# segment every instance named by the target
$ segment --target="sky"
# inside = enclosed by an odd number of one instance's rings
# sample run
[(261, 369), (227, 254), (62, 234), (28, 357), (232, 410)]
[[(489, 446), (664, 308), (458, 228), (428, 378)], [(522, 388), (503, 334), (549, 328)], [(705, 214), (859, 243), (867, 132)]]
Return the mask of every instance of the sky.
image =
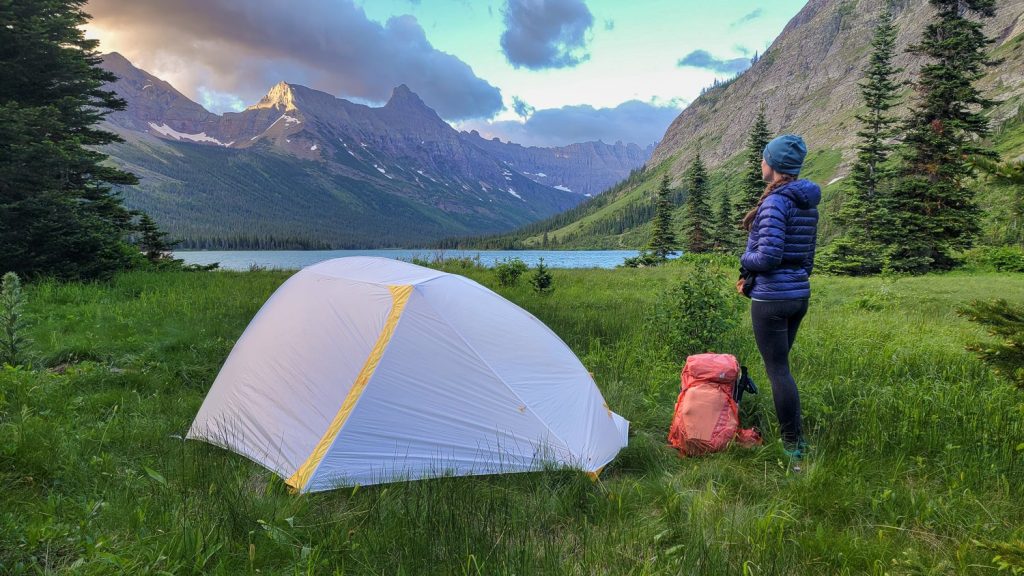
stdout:
[(674, 117), (716, 79), (729, 79), (746, 68), (753, 54), (764, 51), (806, 0), (702, 0), (174, 0), (89, 0), (86, 9), (94, 18), (86, 27), (86, 37), (99, 38), (101, 52), (118, 51), (139, 67), (163, 79), (214, 113), (241, 109), (256, 102), (278, 81), (300, 84), (374, 107), (385, 103), (396, 85), (406, 84), (455, 128), (526, 145), (551, 146), (593, 140), (651, 145), (660, 139)]

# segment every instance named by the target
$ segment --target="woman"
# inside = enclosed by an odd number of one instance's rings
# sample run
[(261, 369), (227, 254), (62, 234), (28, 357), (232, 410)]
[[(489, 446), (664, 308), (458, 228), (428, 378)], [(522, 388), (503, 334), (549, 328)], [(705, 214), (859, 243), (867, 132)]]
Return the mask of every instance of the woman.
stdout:
[(742, 272), (748, 277), (746, 293), (752, 298), (751, 313), (754, 335), (771, 383), (777, 416), (779, 420), (784, 450), (792, 459), (801, 459), (806, 451), (806, 443), (803, 439), (798, 388), (789, 368), (789, 355), (801, 321), (807, 311), (810, 293), (809, 276), (813, 268), (818, 218), (817, 206), (821, 197), (820, 188), (812, 182), (798, 178), (806, 153), (806, 145), (800, 136), (784, 135), (773, 139), (763, 150), (762, 174), (767, 186), (758, 203), (743, 219), (743, 227), (750, 232), (746, 249), (741, 258)]

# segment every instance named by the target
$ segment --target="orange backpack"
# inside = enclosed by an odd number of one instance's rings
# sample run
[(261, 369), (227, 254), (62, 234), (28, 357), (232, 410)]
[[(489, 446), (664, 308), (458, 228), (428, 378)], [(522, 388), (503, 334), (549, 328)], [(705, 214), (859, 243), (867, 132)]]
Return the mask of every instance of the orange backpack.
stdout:
[(761, 438), (755, 429), (740, 429), (738, 407), (735, 399), (743, 390), (756, 391), (749, 379), (741, 377), (741, 368), (733, 355), (708, 353), (689, 356), (681, 374), (681, 388), (668, 438), (671, 445), (679, 450), (682, 455), (697, 455), (724, 450), (733, 439), (737, 440), (741, 445), (750, 446), (761, 444)]

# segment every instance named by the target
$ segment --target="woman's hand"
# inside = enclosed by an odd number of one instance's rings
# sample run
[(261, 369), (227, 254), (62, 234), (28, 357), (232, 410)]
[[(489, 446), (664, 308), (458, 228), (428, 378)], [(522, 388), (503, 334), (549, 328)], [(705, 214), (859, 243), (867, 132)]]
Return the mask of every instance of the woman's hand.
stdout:
[(742, 277), (737, 280), (736, 285), (736, 289), (739, 294), (745, 296), (744, 291), (744, 287), (746, 280)]

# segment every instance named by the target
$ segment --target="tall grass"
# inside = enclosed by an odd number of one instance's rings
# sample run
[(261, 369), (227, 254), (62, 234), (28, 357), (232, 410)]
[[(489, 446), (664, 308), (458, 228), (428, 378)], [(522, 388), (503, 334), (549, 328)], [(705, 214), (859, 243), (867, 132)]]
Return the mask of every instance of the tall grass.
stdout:
[[(244, 458), (205, 444), (181, 439), (233, 342), (287, 272), (131, 273), (100, 284), (41, 283), (25, 287), (38, 370), (5, 367), (0, 375), (0, 574), (140, 574), (927, 574), (992, 573), (994, 552), (974, 544), (1024, 539), (1024, 395), (996, 378), (964, 347), (988, 336), (954, 311), (962, 302), (999, 296), (1024, 303), (1024, 275), (953, 274), (901, 279), (815, 278), (812, 304), (792, 356), (813, 451), (803, 473), (794, 475), (781, 457), (767, 385), (748, 413), (764, 429), (765, 447), (680, 460), (665, 443), (683, 359), (668, 355), (645, 323), (659, 295), (690, 272), (684, 261), (653, 269), (553, 271), (555, 292), (538, 296), (528, 284), (499, 288), (493, 271), (464, 266), (459, 271), (497, 290), (550, 325), (592, 370), (610, 405), (632, 422), (630, 443), (597, 482), (567, 471), (420, 481), (296, 496), (288, 492), (280, 479)], [(735, 353), (766, 383), (745, 314), (722, 338), (723, 351)]]

